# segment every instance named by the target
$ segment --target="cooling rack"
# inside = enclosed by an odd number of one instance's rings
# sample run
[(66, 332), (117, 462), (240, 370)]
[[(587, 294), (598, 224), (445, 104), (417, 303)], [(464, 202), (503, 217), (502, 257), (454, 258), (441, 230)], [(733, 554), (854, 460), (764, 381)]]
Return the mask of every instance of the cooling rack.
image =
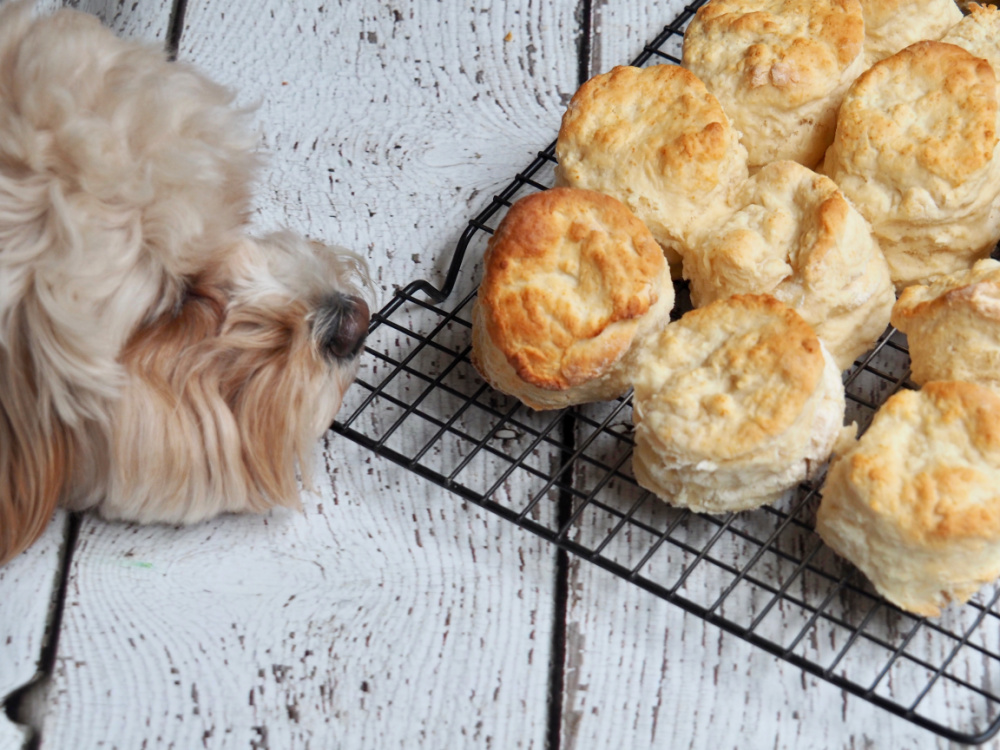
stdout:
[[(821, 478), (799, 486), (772, 507), (717, 518), (670, 507), (637, 485), (631, 472), (631, 402), (628, 398), (555, 412), (536, 413), (485, 385), (470, 363), (471, 312), (484, 244), (514, 200), (553, 184), (554, 143), (536, 157), (463, 231), (441, 288), (421, 279), (401, 288), (372, 321), (364, 371), (347, 396), (334, 430), (471, 502), (769, 652), (876, 705), (954, 741), (977, 744), (992, 738), (1000, 726), (1000, 589), (987, 587), (965, 606), (948, 608), (940, 618), (923, 619), (899, 610), (879, 597), (860, 573), (825, 547), (813, 529)], [(878, 406), (900, 388), (911, 387), (905, 337), (889, 328), (873, 349), (844, 374), (848, 417), (865, 429)], [(700, 2), (695, 2), (661, 32), (632, 64), (678, 63), (683, 31)], [(690, 307), (680, 286), (677, 316)]]

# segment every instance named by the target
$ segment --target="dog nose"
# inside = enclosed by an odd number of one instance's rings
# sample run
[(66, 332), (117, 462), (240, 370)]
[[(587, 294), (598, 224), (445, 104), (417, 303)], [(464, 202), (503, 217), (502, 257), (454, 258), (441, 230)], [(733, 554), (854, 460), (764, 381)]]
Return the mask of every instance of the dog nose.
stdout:
[(370, 312), (365, 300), (353, 295), (337, 294), (325, 300), (317, 316), (317, 335), (324, 350), (337, 359), (345, 359), (355, 357), (360, 353), (367, 336), (370, 319)]

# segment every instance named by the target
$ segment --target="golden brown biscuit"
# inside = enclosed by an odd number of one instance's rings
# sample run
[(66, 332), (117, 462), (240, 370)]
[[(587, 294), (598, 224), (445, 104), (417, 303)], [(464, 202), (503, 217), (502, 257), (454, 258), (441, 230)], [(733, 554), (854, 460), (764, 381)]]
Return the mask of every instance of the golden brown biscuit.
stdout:
[(776, 500), (782, 493), (813, 474), (827, 458), (840, 434), (846, 406), (840, 371), (809, 325), (793, 310), (769, 296), (736, 295), (690, 312), (655, 336), (637, 357), (634, 379), (635, 446), (632, 463), (637, 482), (668, 502), (700, 512), (717, 513), (749, 509)]
[(1000, 237), (1000, 211), (996, 207), (1000, 192), (1000, 155), (997, 150), (999, 120), (996, 80), (990, 64), (954, 44), (921, 41), (875, 65), (855, 82), (845, 98), (839, 114), (836, 137), (822, 167), (870, 223), (886, 257), (897, 288), (970, 267), (978, 259), (987, 256)]
[(777, 160), (790, 159), (811, 167), (817, 165), (834, 136), (837, 109), (850, 83), (864, 70), (864, 23), (859, 0), (709, 0), (696, 14), (684, 35), (683, 62), (716, 95), (747, 147), (751, 169)]
[(893, 308), (892, 323), (907, 335), (911, 360), (912, 378), (918, 385), (935, 380), (957, 380), (973, 382), (995, 389), (1000, 388), (1000, 263), (989, 258), (975, 264), (971, 270), (939, 278), (927, 285), (916, 285), (906, 288)]
[(687, 237), (712, 222), (740, 183), (748, 176), (746, 152), (717, 100), (693, 74), (676, 65), (658, 65), (642, 69), (623, 65), (591, 79), (578, 90), (564, 114), (556, 146), (558, 184), (604, 192), (621, 200), (647, 225), (677, 271)]
[(927, 40), (938, 40), (964, 17), (955, 0), (860, 0), (863, 12), (865, 27), (864, 51), (866, 62), (866, 68), (918, 41)]
[(691, 299), (699, 307), (720, 298), (741, 293), (769, 294), (795, 309), (823, 340), (841, 369), (849, 367), (856, 357), (870, 348), (887, 327), (895, 296), (887, 264), (866, 220), (851, 206), (833, 181), (795, 162), (781, 161), (765, 166), (743, 185), (734, 203), (734, 213), (716, 229), (692, 244), (686, 255), (684, 274), (691, 282)]
[(937, 381), (926, 384), (921, 391), (902, 391), (892, 396), (879, 410), (866, 433), (849, 451), (834, 459), (824, 485), (815, 529), (827, 544), (861, 570), (888, 601), (917, 614), (935, 617), (949, 601), (966, 601), (984, 584), (1000, 575), (1000, 397), (977, 384)]
[(987, 60), (993, 68), (995, 74), (1000, 82), (1000, 10), (992, 6), (970, 3), (968, 15), (964, 17), (948, 31), (941, 41), (962, 47), (974, 55)]
[(618, 397), (628, 390), (626, 375), (639, 341), (668, 323), (675, 295), (662, 251), (646, 227), (618, 200), (597, 192), (566, 188), (556, 188), (524, 197), (513, 205), (489, 242), (485, 256), (483, 278), (473, 310), (473, 364), (489, 383), (538, 410)]

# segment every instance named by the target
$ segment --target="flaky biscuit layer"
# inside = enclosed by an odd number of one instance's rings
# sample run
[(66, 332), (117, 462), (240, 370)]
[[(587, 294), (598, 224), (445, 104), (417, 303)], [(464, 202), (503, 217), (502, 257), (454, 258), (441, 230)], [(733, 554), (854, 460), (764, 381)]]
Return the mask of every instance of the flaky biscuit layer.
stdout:
[(851, 83), (864, 69), (864, 23), (859, 0), (711, 0), (699, 9), (684, 35), (683, 62), (719, 100), (737, 130), (741, 132), (751, 168), (788, 158), (811, 167), (819, 162), (833, 137), (838, 106)]
[(1000, 154), (997, 134), (1000, 124), (996, 80), (991, 64), (954, 45), (938, 42), (919, 42), (874, 65), (854, 83), (840, 110), (836, 138), (828, 152), (822, 168), (869, 221), (887, 259), (897, 289), (943, 274), (960, 271), (988, 254), (1000, 236)]
[(860, 0), (865, 24), (864, 52), (866, 61), (866, 68), (916, 42), (924, 40), (938, 40), (953, 27), (962, 20), (963, 14), (954, 0)]
[(987, 60), (993, 68), (995, 74), (1000, 82), (1000, 9), (994, 6), (971, 3), (969, 7), (969, 15), (962, 17), (940, 40), (962, 47), (974, 55)]
[(855, 564), (890, 602), (917, 614), (934, 617), (951, 601), (966, 601), (984, 584), (1000, 575), (1000, 397), (976, 384), (948, 381), (927, 382), (921, 391), (901, 391), (890, 398), (876, 414), (868, 430), (852, 448), (833, 461), (822, 489), (822, 500), (817, 516), (817, 532), (832, 549)]
[(710, 226), (740, 183), (748, 176), (746, 152), (718, 101), (692, 73), (676, 65), (659, 65), (643, 68), (621, 66), (591, 79), (578, 90), (564, 114), (556, 146), (557, 184), (600, 191), (620, 199), (645, 223), (666, 252), (669, 261), (677, 267), (689, 236), (706, 226)]
[(907, 335), (911, 364), (911, 377), (918, 385), (935, 380), (959, 380), (977, 383), (995, 389), (1000, 389), (1000, 263), (989, 258), (975, 264), (970, 270), (942, 277), (926, 285), (913, 285), (904, 290), (892, 311), (892, 323)]
[(646, 227), (620, 202), (602, 193), (568, 188), (556, 188), (519, 199), (511, 208), (491, 238), (484, 259), (483, 277), (473, 312), (473, 363), (494, 387), (518, 397), (534, 408), (557, 408), (578, 402), (616, 398), (628, 389), (625, 374), (636, 339), (666, 324), (675, 297), (663, 252)]
[(632, 465), (638, 482), (670, 503), (709, 513), (749, 509), (777, 499), (782, 493), (809, 476), (826, 459), (841, 431), (845, 403), (840, 371), (811, 328), (791, 309), (769, 296), (736, 295), (692, 311), (662, 331), (639, 354), (634, 379), (635, 448)]
[(743, 185), (735, 200), (733, 214), (720, 226), (691, 244), (684, 266), (685, 277), (691, 280), (691, 299), (697, 307), (734, 294), (769, 294), (797, 310), (829, 349), (842, 370), (850, 366), (856, 357), (869, 349), (886, 328), (895, 296), (887, 264), (866, 220), (851, 206), (833, 181), (789, 160), (766, 165)]

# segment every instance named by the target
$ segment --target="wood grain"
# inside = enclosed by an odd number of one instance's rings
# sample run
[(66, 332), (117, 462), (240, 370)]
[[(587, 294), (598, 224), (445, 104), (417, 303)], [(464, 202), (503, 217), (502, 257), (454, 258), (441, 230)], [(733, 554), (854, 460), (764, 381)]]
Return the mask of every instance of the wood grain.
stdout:
[[(328, 434), (316, 449), (315, 493), (303, 491), (304, 512), (221, 519), (191, 528), (135, 527), (85, 518), (73, 559), (55, 667), (49, 680), (25, 696), (19, 716), (41, 729), (42, 747), (291, 747), (545, 747), (551, 638), (562, 635), (566, 647), (557, 741), (562, 748), (943, 747), (932, 735), (852, 697), (588, 564), (570, 563), (565, 620), (554, 633), (556, 568), (550, 547), (341, 438)], [(256, 227), (262, 231), (281, 225), (359, 250), (369, 257), (382, 303), (401, 283), (420, 276), (439, 281), (465, 222), (554, 136), (563, 107), (577, 86), (578, 2), (390, 3), (386, 1), (241, 4), (230, 0), (190, 0), (179, 54), (238, 90), (240, 103), (257, 106), (262, 149), (271, 154), (257, 194)], [(0, 571), (0, 623), (15, 623), (7, 652), (0, 641), (0, 675), (13, 687), (30, 678), (42, 640), (46, 593), (52, 586), (60, 530), (53, 527), (54, 547), (39, 547), (25, 574)], [(678, 0), (645, 6), (594, 0), (589, 56), (593, 73), (627, 61), (680, 9)], [(166, 22), (145, 21), (149, 3), (80, 1), (123, 29), (162, 40)], [(606, 551), (622, 561), (637, 559), (647, 542), (638, 531), (615, 540)], [(414, 342), (391, 334), (372, 344), (397, 356)], [(607, 521), (598, 514), (581, 520), (579, 534), (604, 535)], [(468, 483), (490, 486), (496, 466), (476, 463)], [(515, 479), (499, 491), (513, 503), (525, 488)], [(468, 289), (477, 277), (474, 254), (460, 283)], [(0, 748), (20, 739), (0, 721)], [(371, 358), (362, 376), (377, 379), (385, 367)], [(402, 322), (416, 328), (428, 322), (415, 311)], [(776, 625), (776, 637), (797, 623), (789, 616)], [(432, 460), (453, 463), (443, 443)], [(399, 435), (399, 450), (412, 450), (411, 434)], [(921, 641), (914, 645), (930, 654), (940, 645)], [(420, 387), (405, 380), (399, 393)], [(17, 668), (4, 671), (10, 653)], [(900, 674), (897, 684), (920, 676)]]
[[(55, 671), (48, 689), (32, 694), (27, 711), (42, 729), (43, 747), (86, 746), (103, 737), (106, 747), (443, 747), (449, 746), (544, 747), (546, 726), (553, 553), (537, 540), (473, 509), (340, 437), (328, 436), (317, 457), (316, 495), (304, 494), (305, 513), (222, 519), (190, 529), (138, 528), (85, 519), (73, 563)], [(466, 220), (532, 150), (546, 144), (572, 82), (573, 3), (488, 8), (424, 2), (401, 8), (386, 2), (268, 3), (191, 2), (178, 54), (238, 90), (241, 103), (257, 105), (262, 147), (270, 156), (257, 197), (256, 224), (262, 231), (280, 225), (361, 250), (370, 258), (383, 303), (395, 286), (417, 275), (438, 275)], [(552, 62), (546, 71), (533, 67), (540, 58)]]
[[(384, 462), (347, 453), (368, 484), (357, 488), (352, 471), (341, 466), (341, 442), (331, 438), (320, 454), (319, 496), (307, 496), (304, 514), (227, 518), (186, 530), (85, 524), (72, 571), (67, 611), (51, 688), (39, 698), (44, 746), (67, 747), (77, 738), (107, 738), (109, 746), (264, 747), (447, 745), (450, 737), (490, 738), (499, 746), (540, 746), (539, 738), (506, 718), (528, 712), (533, 700), (544, 702), (545, 683), (528, 672), (533, 661), (546, 659), (547, 643), (531, 631), (551, 619), (542, 551), (527, 538), (509, 540), (474, 513), (459, 524), (453, 516), (466, 511), (454, 502), (433, 503)], [(523, 558), (526, 575), (499, 563), (503, 553)], [(441, 528), (456, 529), (452, 537), (440, 538)]]
[(125, 38), (144, 40), (153, 43), (166, 41), (171, 15), (176, 0), (146, 0), (139, 2), (132, 0), (37, 0), (35, 7), (38, 12), (50, 12), (60, 7), (69, 7), (98, 16), (104, 25), (114, 30), (116, 34)]
[[(303, 232), (362, 251), (375, 261), (372, 271), (385, 300), (395, 286), (418, 277), (438, 277), (468, 220), (538, 150), (554, 138), (562, 106), (575, 89), (573, 2), (460, 6), (420, 2), (401, 9), (388, 2), (341, 1), (267, 5), (245, 13), (218, 2), (194, 2), (187, 13), (189, 27), (182, 38), (181, 56), (199, 62), (218, 60), (211, 72), (238, 90), (241, 103), (259, 106), (263, 150), (269, 156), (258, 197), (257, 224), (264, 229), (285, 223)], [(254, 38), (256, 49), (243, 51), (236, 39)], [(232, 49), (211, 49), (212, 44), (228, 42)], [(217, 36), (202, 30), (216, 28), (225, 31)]]
[[(29, 549), (0, 569), (0, 672), (0, 706), (12, 692), (24, 687), (39, 677), (43, 647), (50, 636), (47, 628), (58, 590), (62, 572), (60, 563), (67, 519), (66, 514), (60, 511), (38, 541)], [(4, 713), (0, 713), (0, 750), (13, 750), (22, 746), (29, 734), (28, 728), (12, 724)]]

